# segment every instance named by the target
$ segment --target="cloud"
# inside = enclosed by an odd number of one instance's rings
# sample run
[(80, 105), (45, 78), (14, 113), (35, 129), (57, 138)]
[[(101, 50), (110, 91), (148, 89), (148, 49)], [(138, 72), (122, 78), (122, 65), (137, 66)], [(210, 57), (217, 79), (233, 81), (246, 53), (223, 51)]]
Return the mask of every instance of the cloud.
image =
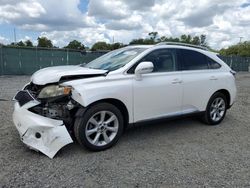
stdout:
[(213, 5), (213, 6), (200, 9), (197, 11), (194, 10), (191, 14), (181, 19), (179, 19), (189, 26), (194, 27), (201, 27), (208, 26), (212, 24), (213, 24), (213, 19), (218, 13), (219, 12), (223, 12), (223, 7), (219, 7), (218, 5)]
[(0, 44), (5, 44), (10, 42), (9, 39), (6, 38), (2, 36), (0, 36)]
[[(250, 40), (250, 11), (249, 0), (229, 0), (225, 1), (217, 0), (187, 0), (189, 1), (178, 0), (89, 0), (87, 5), (85, 0), (59, 0), (0, 0), (0, 25), (8, 24), (13, 25), (24, 31), (35, 32), (39, 32), (41, 36), (46, 36), (52, 40), (56, 46), (64, 46), (70, 41), (76, 39), (89, 46), (98, 41), (112, 42), (114, 36), (116, 42), (129, 43), (133, 38), (146, 37), (149, 32), (158, 31), (160, 36), (164, 35), (168, 37), (178, 37), (183, 34), (188, 34), (195, 35), (206, 34), (208, 38), (208, 44), (217, 49), (238, 42), (241, 35), (244, 40)], [(86, 4), (84, 11), (79, 9), (80, 5)]]
[(6, 1), (0, 1), (0, 21), (9, 23), (10, 22), (14, 22), (17, 20), (19, 20), (25, 18), (36, 18), (41, 16), (41, 15), (46, 13), (45, 9), (37, 2), (30, 0), (25, 0), (21, 2), (19, 1), (12, 0), (7, 4), (6, 5)]
[(55, 0), (25, 0), (20, 2), (19, 0), (12, 0), (6, 4), (5, 0), (0, 2), (0, 22), (10, 23), (20, 27), (24, 29), (29, 29), (38, 31), (59, 30), (72, 30), (76, 28), (83, 27), (94, 27), (95, 23), (93, 18), (88, 18), (86, 14), (83, 14), (78, 8), (79, 3), (80, 5), (80, 0), (60, 0), (60, 2)]
[(155, 0), (133, 0), (135, 1), (131, 0), (120, 0), (123, 2), (131, 9), (134, 10), (145, 10), (149, 9), (155, 5)]
[(113, 20), (111, 21), (106, 24), (105, 25), (107, 29), (116, 30), (137, 30), (142, 28), (142, 24), (141, 24), (143, 20), (141, 16), (139, 15), (133, 15), (127, 18), (128, 19), (117, 20)]
[(130, 15), (128, 14), (130, 13), (126, 6), (122, 1), (108, 0), (90, 0), (89, 2), (88, 11), (88, 15), (103, 19), (110, 19), (115, 20), (125, 18)]

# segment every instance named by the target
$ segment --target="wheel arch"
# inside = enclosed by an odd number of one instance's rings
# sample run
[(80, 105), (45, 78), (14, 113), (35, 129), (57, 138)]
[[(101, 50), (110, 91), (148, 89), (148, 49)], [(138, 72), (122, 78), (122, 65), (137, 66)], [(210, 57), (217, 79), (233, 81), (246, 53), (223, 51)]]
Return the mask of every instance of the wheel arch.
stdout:
[(99, 103), (103, 103), (103, 102), (112, 104), (113, 105), (118, 108), (121, 112), (123, 116), (125, 129), (128, 126), (129, 122), (129, 113), (127, 108), (125, 104), (121, 101), (117, 99), (111, 98), (108, 98), (104, 99), (98, 100), (94, 102), (89, 104), (85, 109), (87, 109), (94, 105), (98, 104)]
[(212, 94), (219, 93), (221, 93), (225, 95), (227, 102), (227, 108), (230, 108), (231, 98), (229, 91), (225, 89), (222, 89), (218, 90)]

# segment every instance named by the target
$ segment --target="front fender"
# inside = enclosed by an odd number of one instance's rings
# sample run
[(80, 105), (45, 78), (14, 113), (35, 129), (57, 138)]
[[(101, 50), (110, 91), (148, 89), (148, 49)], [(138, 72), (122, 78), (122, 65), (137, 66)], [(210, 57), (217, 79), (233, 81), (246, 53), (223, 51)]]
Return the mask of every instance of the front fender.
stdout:
[(97, 83), (95, 84), (90, 84), (73, 86), (72, 94), (71, 98), (80, 104), (84, 107), (86, 107), (93, 103), (101, 100), (110, 99), (115, 99), (121, 101), (126, 107), (128, 111), (129, 115), (129, 123), (133, 122), (133, 105), (132, 84), (131, 80), (122, 80), (118, 81)]

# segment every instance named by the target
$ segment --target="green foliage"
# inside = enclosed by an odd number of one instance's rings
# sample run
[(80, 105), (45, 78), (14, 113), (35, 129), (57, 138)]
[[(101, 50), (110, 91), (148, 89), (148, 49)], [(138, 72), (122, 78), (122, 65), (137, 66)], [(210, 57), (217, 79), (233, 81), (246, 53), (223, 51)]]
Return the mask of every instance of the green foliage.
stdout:
[(148, 33), (149, 36), (151, 41), (156, 41), (156, 40), (158, 36), (158, 32), (152, 32)]
[(138, 39), (134, 39), (129, 43), (130, 45), (139, 44), (145, 44), (145, 39), (140, 38)]
[(125, 46), (121, 43), (107, 44), (109, 43), (103, 42), (98, 42), (94, 44), (91, 49), (92, 51), (105, 50), (110, 51), (108, 50), (113, 50), (118, 49), (122, 47), (123, 47)]
[(53, 46), (52, 41), (48, 39), (45, 37), (38, 37), (37, 41), (38, 39), (38, 43), (37, 47), (41, 47), (52, 48)]
[(206, 35), (202, 35), (204, 34), (200, 35), (200, 44), (204, 46), (207, 46), (206, 39)]
[(109, 44), (105, 42), (98, 42), (94, 44), (91, 49), (92, 51), (103, 50), (110, 50)]
[(24, 41), (26, 42), (20, 41), (16, 43), (13, 42), (6, 46), (8, 46), (23, 47), (33, 47), (33, 45), (31, 41), (29, 40)]
[(69, 42), (69, 44), (63, 48), (75, 49), (80, 50), (84, 50), (85, 48), (85, 46), (80, 42), (76, 40), (72, 40), (74, 41)]
[(29, 40), (27, 40), (23, 43), (25, 43), (25, 46), (29, 47), (33, 47), (33, 43)]
[(11, 42), (11, 43), (6, 46), (15, 46), (17, 45), (13, 42)]
[(222, 49), (218, 52), (222, 55), (228, 56), (228, 55), (245, 56), (250, 57), (250, 41), (244, 41), (246, 42), (235, 44), (237, 45), (233, 45), (225, 49)]
[(124, 44), (120, 43), (113, 43), (115, 44), (110, 44), (110, 50), (114, 50), (124, 47)]
[(20, 42), (16, 43), (16, 46), (23, 47), (26, 45), (22, 42), (24, 41), (18, 41)]
[(158, 32), (152, 32), (148, 34), (149, 36), (149, 38), (143, 39), (144, 38), (134, 39), (129, 43), (130, 45), (135, 44), (156, 44), (160, 42), (179, 42), (186, 43), (190, 44), (199, 45), (207, 46), (206, 39), (206, 35), (195, 36), (193, 37), (190, 35), (182, 35), (178, 38), (169, 37), (163, 36), (158, 37)]

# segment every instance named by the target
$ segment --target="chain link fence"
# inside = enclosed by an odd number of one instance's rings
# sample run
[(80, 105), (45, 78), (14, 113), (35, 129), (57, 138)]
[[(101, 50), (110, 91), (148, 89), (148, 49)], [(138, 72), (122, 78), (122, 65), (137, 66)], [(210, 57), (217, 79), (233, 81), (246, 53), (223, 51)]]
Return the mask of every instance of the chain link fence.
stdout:
[(222, 60), (230, 66), (233, 70), (238, 72), (241, 71), (246, 71), (250, 72), (250, 57), (233, 56), (219, 56)]
[[(29, 75), (40, 69), (51, 66), (66, 65), (75, 65), (83, 63), (87, 63), (96, 58), (106, 53), (106, 52), (102, 51), (96, 52), (86, 52), (82, 51), (65, 49), (49, 48), (36, 48), (20, 47), (16, 47), (0, 46), (0, 75)], [(250, 57), (226, 56), (220, 56), (233, 70), (238, 71), (249, 71), (250, 61)]]
[(45, 48), (38, 48), (18, 47), (14, 47), (0, 46), (0, 75), (29, 75), (40, 69), (51, 66), (68, 65), (75, 65), (83, 63), (87, 63), (96, 58), (106, 53), (107, 52), (89, 52), (74, 50), (67, 49)]

